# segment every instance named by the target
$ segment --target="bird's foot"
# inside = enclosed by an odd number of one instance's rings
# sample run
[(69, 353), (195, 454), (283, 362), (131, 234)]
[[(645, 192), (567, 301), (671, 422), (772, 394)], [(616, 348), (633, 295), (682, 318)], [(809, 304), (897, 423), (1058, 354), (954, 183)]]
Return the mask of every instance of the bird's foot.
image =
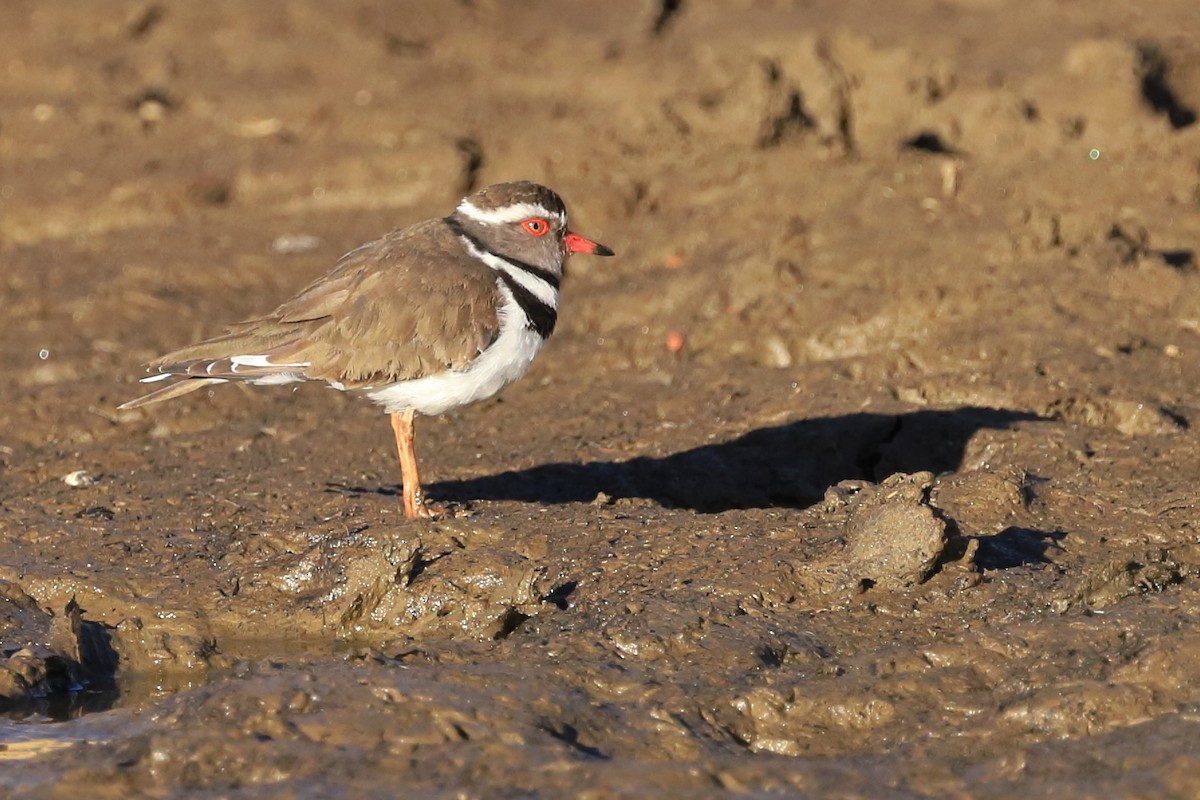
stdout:
[(426, 500), (422, 491), (418, 489), (412, 493), (405, 491), (404, 496), (405, 514), (408, 519), (436, 519), (447, 515), (447, 508), (441, 504), (431, 502)]
[(414, 507), (412, 511), (406, 510), (406, 516), (410, 518), (435, 519), (443, 517), (447, 515), (447, 510), (443, 505), (426, 501), (422, 501)]

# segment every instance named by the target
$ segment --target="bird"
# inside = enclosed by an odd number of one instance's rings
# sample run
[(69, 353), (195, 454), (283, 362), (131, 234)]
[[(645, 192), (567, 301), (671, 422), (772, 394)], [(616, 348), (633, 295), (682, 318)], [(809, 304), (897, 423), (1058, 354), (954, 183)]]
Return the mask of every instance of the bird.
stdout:
[(555, 328), (565, 261), (571, 254), (614, 255), (614, 250), (569, 230), (566, 205), (555, 191), (529, 180), (490, 185), (463, 198), (452, 213), (392, 231), (347, 253), (326, 273), (266, 315), (232, 325), (224, 333), (174, 351), (149, 362), (143, 382), (168, 384), (117, 407), (128, 410), (175, 398), (206, 386), (231, 382), (265, 386), (314, 381), (369, 399), (389, 414), (401, 468), (403, 508), (407, 518), (434, 518), (445, 510), (427, 501), (422, 491), (414, 444), (415, 415), (436, 415), (492, 397), (524, 374)]

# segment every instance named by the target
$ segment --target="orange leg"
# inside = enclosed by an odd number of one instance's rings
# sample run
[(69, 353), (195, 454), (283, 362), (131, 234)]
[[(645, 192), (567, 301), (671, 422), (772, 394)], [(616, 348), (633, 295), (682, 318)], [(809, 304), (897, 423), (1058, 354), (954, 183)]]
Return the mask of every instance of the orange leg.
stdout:
[(406, 518), (431, 518), (437, 516), (438, 510), (426, 504), (421, 487), (417, 461), (414, 446), (414, 413), (411, 409), (402, 413), (394, 413), (390, 415), (398, 452), (402, 475), (403, 497)]

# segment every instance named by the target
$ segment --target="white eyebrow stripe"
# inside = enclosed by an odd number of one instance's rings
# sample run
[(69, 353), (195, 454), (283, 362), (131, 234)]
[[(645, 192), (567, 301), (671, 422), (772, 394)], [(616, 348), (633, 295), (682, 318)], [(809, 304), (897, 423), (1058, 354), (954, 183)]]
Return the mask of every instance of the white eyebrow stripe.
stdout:
[(517, 222), (536, 217), (562, 219), (560, 214), (551, 212), (539, 204), (535, 203), (518, 203), (491, 210), (484, 210), (477, 207), (468, 200), (464, 199), (457, 208), (458, 212), (475, 221), (484, 224), (507, 224)]
[(489, 252), (480, 250), (465, 237), (459, 238), (470, 255), (482, 261), (491, 268), (508, 276), (519, 285), (528, 291), (542, 303), (552, 309), (557, 309), (558, 297), (558, 291), (543, 279), (529, 272), (515, 267), (503, 259)]

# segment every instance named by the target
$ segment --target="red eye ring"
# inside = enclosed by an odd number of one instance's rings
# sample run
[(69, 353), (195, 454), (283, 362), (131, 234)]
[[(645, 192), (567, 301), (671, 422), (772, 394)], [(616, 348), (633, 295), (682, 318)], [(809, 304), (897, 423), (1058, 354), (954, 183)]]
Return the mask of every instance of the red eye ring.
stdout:
[(540, 237), (546, 235), (550, 229), (550, 224), (546, 219), (540, 218), (533, 218), (523, 222), (522, 226), (525, 231), (534, 236)]

